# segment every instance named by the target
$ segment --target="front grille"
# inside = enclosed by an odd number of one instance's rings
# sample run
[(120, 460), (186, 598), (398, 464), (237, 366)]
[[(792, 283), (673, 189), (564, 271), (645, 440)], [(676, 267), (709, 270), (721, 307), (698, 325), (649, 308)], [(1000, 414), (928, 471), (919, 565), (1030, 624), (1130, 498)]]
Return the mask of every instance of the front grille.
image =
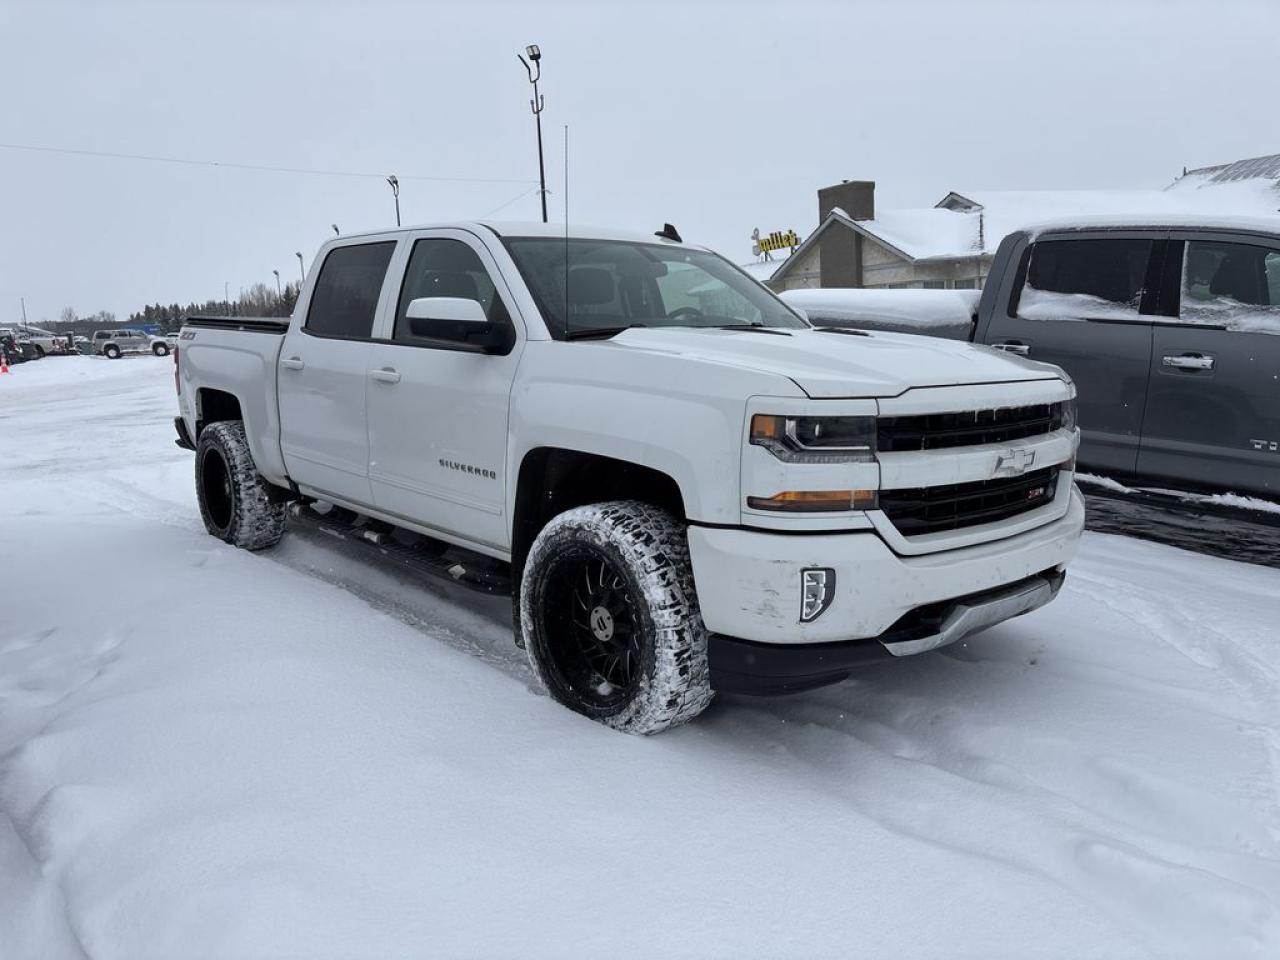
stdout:
[(877, 421), (877, 450), (884, 452), (907, 452), (1005, 442), (1048, 433), (1063, 428), (1065, 407), (1063, 401), (1025, 406), (918, 415), (880, 417)]
[(880, 507), (904, 537), (951, 530), (1003, 520), (1048, 504), (1055, 498), (1059, 468), (1055, 466), (1017, 477), (912, 489), (882, 490), (879, 499)]

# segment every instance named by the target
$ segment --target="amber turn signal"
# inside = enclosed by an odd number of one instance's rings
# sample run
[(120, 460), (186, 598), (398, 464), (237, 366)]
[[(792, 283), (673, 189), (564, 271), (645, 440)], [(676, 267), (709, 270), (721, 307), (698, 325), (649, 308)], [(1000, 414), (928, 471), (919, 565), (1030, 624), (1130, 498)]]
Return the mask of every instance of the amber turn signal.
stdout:
[(874, 509), (877, 504), (877, 493), (872, 490), (835, 490), (831, 491), (784, 491), (769, 497), (747, 497), (748, 508), (760, 510), (798, 512), (827, 512)]

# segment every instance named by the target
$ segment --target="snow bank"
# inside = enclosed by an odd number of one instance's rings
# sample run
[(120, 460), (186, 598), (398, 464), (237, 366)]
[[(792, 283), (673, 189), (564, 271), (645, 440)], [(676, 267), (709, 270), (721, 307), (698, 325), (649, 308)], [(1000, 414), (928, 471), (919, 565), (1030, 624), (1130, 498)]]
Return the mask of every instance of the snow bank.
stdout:
[(247, 555), (205, 536), (192, 498), (190, 455), (172, 445), (172, 366), (149, 357), (112, 361), (76, 357), (25, 364), (0, 381), (0, 586), (0, 956), (19, 958), (327, 957), (567, 957), (850, 956), (1098, 958), (1275, 956), (1280, 953), (1280, 649), (1275, 622), (1276, 571), (1090, 534), (1055, 603), (942, 653), (874, 666), (844, 685), (789, 699), (722, 699), (697, 723), (654, 739), (628, 738), (565, 711), (531, 690), (522, 656), (510, 645), (509, 604), (371, 569), (345, 547), (295, 533), (269, 555)]
[(790, 305), (804, 310), (813, 324), (821, 326), (850, 326), (934, 335), (966, 340), (970, 337), (972, 322), (981, 294), (978, 290), (872, 289), (824, 289), (795, 289), (782, 292), (779, 296)]

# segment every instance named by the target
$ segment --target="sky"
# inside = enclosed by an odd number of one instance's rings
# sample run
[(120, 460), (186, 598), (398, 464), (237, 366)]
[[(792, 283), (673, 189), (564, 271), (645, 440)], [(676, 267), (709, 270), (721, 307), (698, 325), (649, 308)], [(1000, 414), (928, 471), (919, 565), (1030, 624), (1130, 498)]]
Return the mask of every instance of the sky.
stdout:
[[(1187, 167), (1280, 152), (1276, 82), (1280, 0), (1053, 2), (750, 2), (448, 3), (189, 2), (0, 2), (0, 324), (18, 319), (22, 297), (31, 323), (106, 309), (122, 318), (145, 303), (216, 299), (257, 282), (295, 279), (336, 224), (344, 234), (394, 225), (393, 199), (384, 175), (398, 175), (405, 224), (481, 218), (538, 219), (536, 140), (528, 80), (515, 55), (532, 42), (543, 51), (544, 132), (551, 219), (564, 218), (567, 124), (569, 222), (650, 231), (674, 222), (686, 240), (706, 244), (740, 262), (751, 260), (751, 232), (815, 227), (818, 188), (845, 179), (875, 180), (877, 206), (930, 206), (950, 190), (1162, 187)], [(312, 175), (11, 149), (13, 145), (360, 174), (364, 176)]]

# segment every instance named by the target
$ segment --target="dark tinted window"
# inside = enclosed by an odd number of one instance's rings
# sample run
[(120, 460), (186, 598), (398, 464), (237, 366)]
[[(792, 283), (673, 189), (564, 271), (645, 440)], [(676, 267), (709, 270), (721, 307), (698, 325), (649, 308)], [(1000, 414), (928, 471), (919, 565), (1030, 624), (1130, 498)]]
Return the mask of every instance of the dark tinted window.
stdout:
[(1212, 241), (1188, 241), (1184, 255), (1181, 300), (1181, 318), (1190, 322), (1222, 326), (1232, 329), (1254, 332), (1280, 333), (1280, 250), (1248, 244)]
[(1026, 277), (1017, 305), (1017, 315), (1030, 319), (1138, 319), (1153, 243), (1150, 239), (1117, 239), (1045, 240), (1033, 245)]
[(414, 246), (407, 269), (398, 304), (393, 338), (400, 341), (416, 343), (430, 342), (439, 339), (457, 342), (457, 330), (452, 337), (443, 327), (457, 325), (451, 321), (418, 320), (411, 326), (406, 316), (409, 303), (418, 298), (447, 297), (474, 300), (482, 305), (489, 322), (510, 325), (510, 316), (488, 272), (476, 252), (466, 243), (456, 239), (435, 238), (418, 240)]
[(305, 327), (310, 332), (318, 335), (357, 339), (371, 337), (376, 308), (387, 267), (395, 246), (394, 241), (335, 248), (330, 252), (323, 263), (309, 307)]

